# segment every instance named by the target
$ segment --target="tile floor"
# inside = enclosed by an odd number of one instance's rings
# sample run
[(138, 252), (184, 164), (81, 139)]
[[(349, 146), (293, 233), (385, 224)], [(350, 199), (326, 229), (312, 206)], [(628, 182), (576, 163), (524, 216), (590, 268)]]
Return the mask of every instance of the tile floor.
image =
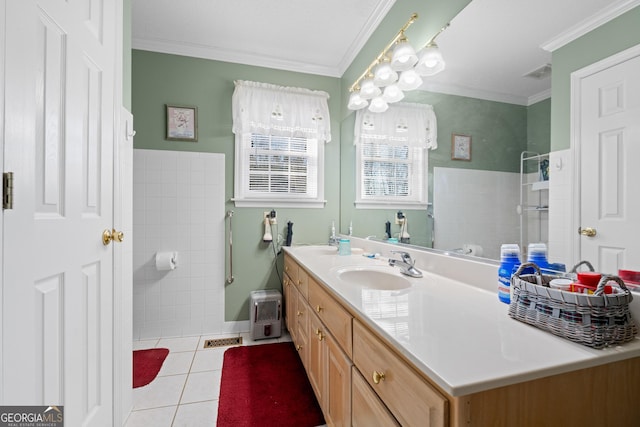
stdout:
[[(176, 427), (180, 426), (191, 427), (209, 427), (216, 426), (220, 382), (224, 351), (231, 347), (223, 347), (204, 349), (203, 344), (206, 339), (229, 337), (227, 336), (209, 335), (179, 338), (166, 338), (133, 342), (133, 350), (152, 348), (168, 348), (170, 351), (158, 375), (150, 384), (133, 390), (133, 408), (124, 427)], [(290, 336), (285, 332), (280, 338), (253, 341), (248, 333), (239, 334), (243, 337), (243, 345), (255, 345), (291, 341)]]

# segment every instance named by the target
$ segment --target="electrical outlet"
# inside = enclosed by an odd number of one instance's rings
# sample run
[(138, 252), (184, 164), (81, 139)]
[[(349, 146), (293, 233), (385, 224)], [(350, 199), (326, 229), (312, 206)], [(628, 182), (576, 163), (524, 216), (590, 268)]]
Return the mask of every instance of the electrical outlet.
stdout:
[(263, 214), (263, 218), (268, 219), (269, 219), (271, 225), (272, 224), (276, 224), (277, 222), (277, 218), (276, 220), (277, 215), (275, 210), (270, 210), (272, 211), (264, 211)]
[(396, 213), (395, 220), (395, 224), (400, 225), (404, 224), (405, 220), (405, 218), (404, 214), (400, 211)]

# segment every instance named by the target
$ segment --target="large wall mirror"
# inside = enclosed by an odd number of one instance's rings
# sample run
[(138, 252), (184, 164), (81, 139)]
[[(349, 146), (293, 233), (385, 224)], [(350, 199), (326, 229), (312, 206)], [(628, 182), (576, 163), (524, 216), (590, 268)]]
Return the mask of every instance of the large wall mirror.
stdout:
[[(526, 4), (504, 0), (474, 0), (453, 19), (450, 26), (437, 40), (447, 63), (445, 71), (434, 77), (425, 79), (422, 90), (407, 93), (404, 101), (430, 104), (436, 113), (438, 130), (438, 148), (428, 152), (428, 194), (430, 205), (425, 209), (402, 211), (406, 218), (410, 244), (498, 260), (501, 243), (527, 244), (547, 241), (549, 208), (547, 187), (530, 184), (549, 178), (547, 155), (551, 149), (551, 52), (540, 47), (608, 5), (604, 0), (578, 6), (548, 0)], [(398, 209), (392, 206), (387, 209), (355, 209), (356, 187), (355, 149), (353, 145), (355, 114), (351, 114), (341, 123), (341, 212), (340, 231), (346, 234), (351, 225), (354, 236), (385, 238), (385, 222), (390, 221), (392, 237), (397, 237), (401, 227), (394, 223)], [(451, 154), (454, 135), (470, 136), (471, 159)]]

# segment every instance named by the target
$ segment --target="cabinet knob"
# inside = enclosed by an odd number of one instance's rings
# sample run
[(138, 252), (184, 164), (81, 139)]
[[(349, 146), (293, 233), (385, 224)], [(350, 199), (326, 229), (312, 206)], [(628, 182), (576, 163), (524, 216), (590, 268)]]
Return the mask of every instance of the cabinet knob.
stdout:
[(318, 340), (321, 341), (324, 339), (324, 336), (322, 332), (320, 330), (318, 334), (317, 333), (318, 337)]
[(377, 371), (374, 371), (372, 375), (373, 382), (376, 384), (379, 384), (380, 382), (385, 380), (385, 374)]
[(324, 309), (319, 305), (317, 305), (316, 308), (316, 312), (319, 313)]
[(296, 350), (299, 351), (303, 348), (302, 347), (301, 345), (296, 345)]
[(297, 316), (302, 316), (303, 314), (303, 312), (299, 311), (297, 311)]

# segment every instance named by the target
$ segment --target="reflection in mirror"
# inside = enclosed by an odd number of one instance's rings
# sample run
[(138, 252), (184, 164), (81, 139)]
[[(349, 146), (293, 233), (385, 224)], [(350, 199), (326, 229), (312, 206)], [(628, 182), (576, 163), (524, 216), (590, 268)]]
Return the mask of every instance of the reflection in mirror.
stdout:
[[(521, 156), (523, 152), (548, 153), (550, 149), (550, 78), (548, 74), (528, 85), (528, 94), (496, 94), (494, 89), (464, 90), (464, 84), (449, 80), (457, 75), (456, 68), (473, 66), (456, 63), (477, 43), (469, 44), (469, 38), (478, 26), (497, 28), (512, 26), (517, 8), (508, 2), (492, 0), (474, 0), (453, 20), (449, 29), (437, 39), (447, 62), (447, 69), (433, 80), (427, 80), (422, 91), (409, 92), (403, 101), (430, 104), (437, 115), (438, 149), (428, 152), (428, 193), (429, 207), (425, 209), (399, 209), (390, 205), (388, 209), (356, 209), (354, 205), (356, 184), (355, 151), (353, 144), (354, 113), (342, 122), (341, 173), (341, 215), (340, 230), (346, 233), (352, 223), (353, 234), (359, 237), (375, 236), (384, 240), (387, 221), (391, 226), (391, 237), (400, 240), (402, 231), (408, 232), (410, 244), (498, 260), (501, 243), (527, 244), (530, 240), (545, 241), (548, 215), (519, 215), (517, 206), (521, 205)], [(454, 134), (470, 136), (470, 154), (454, 157), (452, 139)], [(541, 50), (539, 45), (558, 33), (543, 33), (539, 36), (548, 38), (535, 43), (536, 56), (530, 61), (546, 63), (551, 61), (549, 53)], [(396, 223), (398, 209), (407, 217), (406, 230)], [(499, 15), (509, 23), (494, 22)], [(478, 72), (477, 80), (481, 80), (478, 63), (473, 65)], [(488, 77), (499, 81), (502, 77), (496, 74)], [(492, 50), (499, 50), (494, 39)], [(536, 170), (525, 169), (527, 175)], [(491, 15), (492, 23), (485, 19)], [(494, 13), (497, 7), (502, 13)], [(506, 51), (502, 59), (509, 57)]]

